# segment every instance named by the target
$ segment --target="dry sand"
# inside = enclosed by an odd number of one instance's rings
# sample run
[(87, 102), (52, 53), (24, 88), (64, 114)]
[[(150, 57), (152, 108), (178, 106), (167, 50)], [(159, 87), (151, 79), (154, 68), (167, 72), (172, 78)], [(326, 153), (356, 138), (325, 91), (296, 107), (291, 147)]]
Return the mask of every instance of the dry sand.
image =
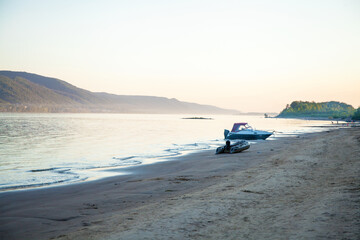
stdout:
[(307, 134), (299, 137), (272, 141), (264, 141), (239, 154), (214, 155), (214, 150), (187, 155), (176, 160), (132, 169), (136, 174), (67, 186), (0, 194), (0, 239), (360, 239), (360, 128), (344, 128), (321, 133)]

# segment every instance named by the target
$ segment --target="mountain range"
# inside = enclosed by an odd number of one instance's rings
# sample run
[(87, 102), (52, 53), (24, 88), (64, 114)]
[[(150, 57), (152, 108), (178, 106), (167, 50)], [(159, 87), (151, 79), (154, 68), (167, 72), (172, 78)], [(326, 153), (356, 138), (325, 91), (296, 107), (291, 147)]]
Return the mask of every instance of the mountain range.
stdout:
[(194, 114), (236, 114), (240, 112), (233, 110), (225, 109), (209, 105), (204, 105), (193, 103), (183, 102), (173, 98), (169, 99), (164, 97), (127, 95), (118, 95), (102, 92), (92, 92), (72, 85), (65, 81), (53, 78), (25, 72), (5, 71), (0, 71), (0, 112), (70, 112), (133, 113), (171, 113)]

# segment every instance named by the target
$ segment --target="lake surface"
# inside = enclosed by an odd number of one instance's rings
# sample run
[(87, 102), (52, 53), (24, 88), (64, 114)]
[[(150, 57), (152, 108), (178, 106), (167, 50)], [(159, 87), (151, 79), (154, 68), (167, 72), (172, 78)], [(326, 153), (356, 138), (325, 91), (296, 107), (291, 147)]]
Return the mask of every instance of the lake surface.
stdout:
[[(174, 156), (200, 150), (213, 149), (224, 144), (224, 129), (231, 129), (234, 122), (247, 122), (256, 129), (275, 131), (275, 136), (271, 136), (267, 141), (287, 136), (294, 136), (308, 132), (323, 131), (328, 129), (311, 126), (329, 125), (328, 121), (308, 121), (302, 120), (265, 118), (261, 116), (235, 115), (224, 116), (226, 115), (206, 116), (213, 120), (184, 119), (195, 115), (125, 114), (34, 114), (12, 113), (0, 113), (0, 191), (5, 191), (64, 184), (110, 176), (118, 173), (102, 170), (110, 168), (128, 167), (162, 161)], [(261, 141), (255, 141), (251, 144), (261, 144)]]

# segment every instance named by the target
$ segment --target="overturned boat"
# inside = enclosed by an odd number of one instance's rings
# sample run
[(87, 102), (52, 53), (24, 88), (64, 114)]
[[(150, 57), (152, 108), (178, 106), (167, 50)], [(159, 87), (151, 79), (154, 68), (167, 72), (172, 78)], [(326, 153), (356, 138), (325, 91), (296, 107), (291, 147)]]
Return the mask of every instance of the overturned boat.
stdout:
[(260, 130), (254, 130), (250, 125), (249, 127), (248, 123), (243, 122), (241, 123), (234, 123), (233, 127), (231, 131), (225, 129), (224, 132), (225, 139), (235, 139), (254, 140), (260, 140), (260, 139), (264, 140), (273, 134), (273, 132), (264, 131)]
[(216, 150), (216, 154), (225, 153), (236, 153), (241, 152), (249, 148), (250, 148), (250, 143), (244, 140), (238, 141), (231, 145), (229, 139), (227, 142), (226, 140), (226, 145), (221, 147), (218, 147)]

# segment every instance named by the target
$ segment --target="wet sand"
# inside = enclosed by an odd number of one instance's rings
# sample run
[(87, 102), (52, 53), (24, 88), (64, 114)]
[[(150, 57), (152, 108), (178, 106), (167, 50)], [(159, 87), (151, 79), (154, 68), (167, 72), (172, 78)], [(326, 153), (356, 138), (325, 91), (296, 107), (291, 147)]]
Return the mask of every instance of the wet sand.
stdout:
[(180, 157), (175, 160), (131, 169), (136, 174), (109, 178), (97, 181), (36, 190), (4, 193), (0, 193), (0, 239), (360, 239), (360, 128), (343, 128), (321, 133), (306, 134), (296, 138), (286, 138), (275, 141), (265, 141), (251, 146), (249, 150), (236, 154), (215, 155), (214, 150), (201, 152)]

